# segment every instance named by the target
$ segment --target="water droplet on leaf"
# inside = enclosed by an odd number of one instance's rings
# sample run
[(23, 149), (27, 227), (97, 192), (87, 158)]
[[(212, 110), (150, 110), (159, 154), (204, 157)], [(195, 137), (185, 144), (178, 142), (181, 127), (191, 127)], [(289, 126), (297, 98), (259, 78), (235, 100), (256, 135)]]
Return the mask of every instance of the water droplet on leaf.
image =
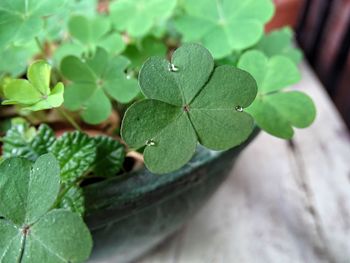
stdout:
[(241, 106), (237, 106), (235, 107), (236, 111), (241, 112), (243, 112), (243, 108)]
[(146, 141), (146, 146), (155, 146), (155, 141), (152, 139)]
[(174, 64), (170, 63), (169, 66), (169, 71), (172, 72), (177, 72), (179, 70), (178, 67), (177, 68)]

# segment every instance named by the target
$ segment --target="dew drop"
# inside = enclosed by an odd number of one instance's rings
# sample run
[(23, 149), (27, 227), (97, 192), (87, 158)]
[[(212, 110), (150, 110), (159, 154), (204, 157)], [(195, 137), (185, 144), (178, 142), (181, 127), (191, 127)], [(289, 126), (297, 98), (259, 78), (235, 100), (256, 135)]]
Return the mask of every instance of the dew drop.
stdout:
[(239, 112), (243, 112), (243, 108), (241, 106), (237, 106), (236, 105), (235, 110)]
[(169, 66), (169, 71), (172, 72), (177, 72), (179, 70), (178, 67), (177, 68), (174, 64), (170, 63)]
[(156, 143), (155, 142), (153, 139), (149, 139), (151, 140), (147, 140), (145, 144), (147, 145), (145, 146), (155, 146)]

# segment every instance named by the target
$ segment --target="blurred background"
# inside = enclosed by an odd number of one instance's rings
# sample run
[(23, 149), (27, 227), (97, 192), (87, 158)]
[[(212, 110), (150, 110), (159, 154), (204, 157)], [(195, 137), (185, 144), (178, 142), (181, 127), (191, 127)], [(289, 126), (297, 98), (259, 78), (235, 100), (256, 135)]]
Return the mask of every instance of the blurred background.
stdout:
[(290, 25), (295, 29), (297, 41), (300, 46), (304, 51), (305, 57), (313, 68), (340, 112), (347, 125), (350, 129), (350, 0), (274, 0), (277, 6), (276, 15), (272, 21), (267, 26), (267, 30), (285, 25)]

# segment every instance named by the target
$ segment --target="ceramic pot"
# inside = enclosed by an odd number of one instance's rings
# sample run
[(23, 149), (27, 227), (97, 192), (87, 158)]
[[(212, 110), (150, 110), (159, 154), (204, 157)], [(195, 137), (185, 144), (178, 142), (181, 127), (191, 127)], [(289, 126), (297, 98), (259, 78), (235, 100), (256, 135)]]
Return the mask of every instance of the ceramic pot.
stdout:
[(114, 179), (94, 184), (84, 188), (87, 208), (86, 221), (92, 232), (94, 243), (94, 247), (90, 262), (116, 262), (120, 263), (132, 261), (154, 247), (185, 224), (191, 216), (203, 206), (229, 174), (237, 157), (248, 144), (254, 139), (258, 132), (257, 129), (246, 142), (240, 146), (224, 152), (216, 152), (208, 150), (202, 147), (198, 147), (196, 155), (185, 167), (171, 174), (157, 175), (151, 173), (146, 169), (142, 169), (133, 173), (126, 180)]

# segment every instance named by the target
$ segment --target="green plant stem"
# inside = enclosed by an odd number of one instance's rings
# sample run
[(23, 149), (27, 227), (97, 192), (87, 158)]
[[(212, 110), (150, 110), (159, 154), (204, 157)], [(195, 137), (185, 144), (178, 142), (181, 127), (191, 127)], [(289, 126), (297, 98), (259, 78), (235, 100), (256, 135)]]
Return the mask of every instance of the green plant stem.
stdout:
[(61, 189), (57, 198), (56, 201), (52, 207), (52, 208), (56, 208), (63, 198), (67, 193), (73, 186), (78, 186), (78, 185), (83, 179), (87, 177), (90, 172), (91, 174), (91, 169), (90, 169), (87, 171), (82, 175), (77, 178), (71, 183), (62, 188)]
[(82, 131), (81, 127), (80, 127), (74, 119), (62, 109), (60, 108), (56, 108), (59, 113), (76, 129), (79, 131)]
[(45, 50), (38, 37), (36, 35), (35, 39), (36, 43), (43, 55), (45, 55)]

